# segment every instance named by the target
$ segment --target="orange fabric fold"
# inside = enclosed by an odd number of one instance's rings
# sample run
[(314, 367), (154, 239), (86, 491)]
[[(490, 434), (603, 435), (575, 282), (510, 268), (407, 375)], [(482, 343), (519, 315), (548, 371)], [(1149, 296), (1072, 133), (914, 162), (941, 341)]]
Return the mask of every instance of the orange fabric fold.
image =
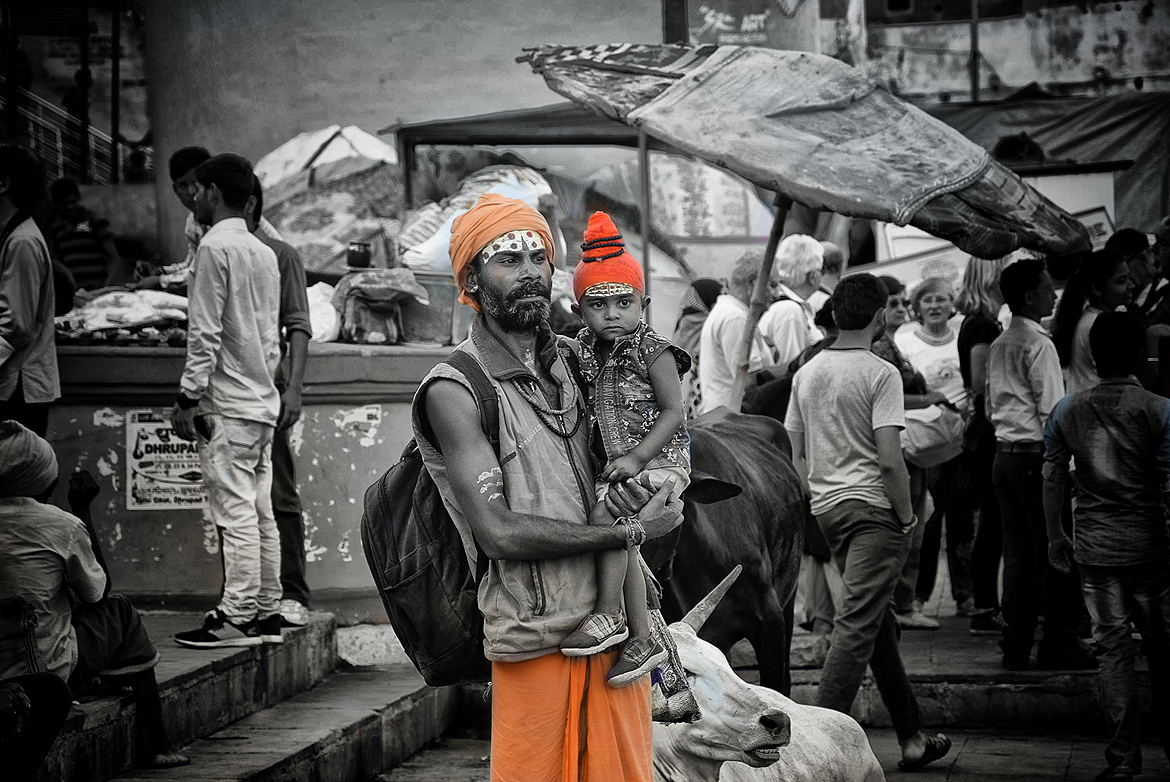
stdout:
[(492, 705), (491, 782), (652, 782), (652, 725), (650, 715), (650, 680), (648, 676), (628, 687), (616, 690), (605, 683), (605, 676), (617, 659), (617, 652), (571, 659), (554, 653), (520, 663), (492, 663)]
[(486, 193), (480, 197), (472, 208), (455, 219), (452, 224), (449, 253), (455, 278), (460, 291), (459, 301), (470, 306), (478, 312), (480, 308), (473, 298), (467, 295), (465, 289), (467, 278), (473, 268), (472, 261), (487, 244), (508, 231), (531, 230), (538, 234), (544, 242), (550, 267), (555, 263), (555, 246), (548, 223), (538, 210), (521, 200), (508, 198), (494, 193)]

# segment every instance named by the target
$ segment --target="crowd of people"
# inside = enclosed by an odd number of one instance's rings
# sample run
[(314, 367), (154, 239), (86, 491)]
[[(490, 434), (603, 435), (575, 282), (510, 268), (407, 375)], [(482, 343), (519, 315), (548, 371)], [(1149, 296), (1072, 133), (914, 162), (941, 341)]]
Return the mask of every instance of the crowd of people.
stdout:
[[(950, 280), (933, 276), (908, 285), (892, 276), (848, 275), (817, 310), (811, 303), (826, 272), (819, 243), (807, 236), (786, 236), (777, 249), (771, 283), (774, 300), (752, 333), (743, 410), (782, 419), (791, 435), (798, 472), (808, 481), (815, 523), (808, 523), (795, 618), (805, 630), (829, 636), (829, 651), (819, 690), (822, 704), (847, 710), (868, 662), (901, 738), (915, 734), (917, 711), (896, 655), (893, 629), (934, 630), (940, 623), (922, 610), (934, 590), (944, 528), (951, 594), (972, 635), (998, 635), (1006, 671), (1099, 669), (1109, 738), (1103, 779), (1125, 780), (1141, 772), (1137, 690), (1133, 666), (1139, 648), (1149, 660), (1155, 703), (1170, 696), (1170, 550), (1167, 513), (1170, 501), (1170, 407), (1158, 352), (1170, 330), (1170, 224), (1163, 223), (1155, 234), (1119, 229), (1100, 251), (1050, 264), (1065, 277), (1060, 293), (1045, 260), (1026, 254), (996, 260), (970, 259), (957, 291)], [(740, 260), (703, 316), (695, 301), (711, 302), (712, 280), (698, 280), (675, 337), (695, 354), (698, 411), (741, 405), (731, 394), (745, 338), (752, 292), (763, 258), (751, 252)], [(926, 756), (945, 754), (945, 737), (926, 737)], [(1170, 756), (1170, 720), (1162, 720), (1161, 736)]]
[[(449, 251), (461, 301), (476, 310), (469, 338), (456, 348), (476, 363), (498, 399), (497, 431), (485, 432), (473, 382), (454, 362), (440, 362), (419, 386), (411, 411), (417, 451), (472, 559), (486, 559), (478, 594), (492, 683), (492, 774), (499, 779), (555, 779), (571, 764), (595, 779), (652, 780), (651, 705), (663, 682), (650, 671), (674, 664), (639, 546), (679, 527), (690, 465), (687, 417), (729, 407), (782, 419), (792, 441), (792, 460), (809, 500), (798, 588), (798, 624), (830, 639), (817, 704), (848, 714), (869, 666), (895, 726), (904, 771), (919, 770), (950, 752), (948, 737), (926, 731), (898, 649), (900, 631), (938, 628), (923, 606), (935, 590), (944, 531), (951, 593), (972, 634), (998, 634), (1007, 671), (1099, 669), (1109, 735), (1103, 780), (1126, 780), (1141, 771), (1134, 630), (1149, 661), (1155, 703), (1170, 698), (1170, 578), (1170, 409), (1156, 350), (1170, 334), (1170, 235), (1119, 230), (1104, 249), (1072, 262), (1034, 258), (971, 259), (958, 289), (947, 279), (905, 280), (843, 271), (844, 252), (801, 234), (780, 242), (769, 286), (774, 298), (757, 325), (750, 320), (763, 257), (748, 252), (723, 281), (696, 280), (685, 299), (673, 342), (644, 323), (645, 280), (607, 214), (593, 214), (573, 276), (574, 311), (585, 327), (571, 340), (548, 326), (556, 246), (544, 215), (526, 203), (488, 193), (453, 223)], [(221, 533), (225, 589), (201, 626), (174, 635), (175, 643), (195, 649), (280, 643), (282, 626), (308, 621), (301, 512), (285, 430), (299, 415), (309, 329), (302, 264), (262, 219), (263, 193), (247, 159), (191, 147), (170, 158), (173, 190), (187, 208), (188, 257), (137, 284), (185, 292), (190, 301), (187, 358), (171, 417), (177, 437), (198, 442), (212, 519)], [(160, 657), (130, 601), (114, 594), (88, 510), (97, 488), (82, 472), (70, 479), (71, 514), (46, 503), (60, 472), (46, 433), (49, 406), (60, 393), (53, 342), (54, 277), (49, 246), (29, 215), (39, 195), (39, 171), (26, 149), (0, 148), (0, 551), (0, 745), (29, 777), (47, 752), (74, 695), (103, 681), (127, 683), (139, 700), (140, 766), (186, 764), (165, 733), (153, 670)], [(101, 226), (80, 210), (76, 189), (60, 182), (52, 191), (66, 217), (90, 220), (89, 251), (105, 243)], [(1071, 271), (1059, 297), (1051, 270)]]
[[(137, 696), (142, 734), (134, 762), (141, 767), (164, 768), (188, 763), (166, 738), (154, 672), (159, 656), (136, 610), (124, 596), (110, 593), (111, 581), (87, 510), (98, 488), (84, 471), (70, 478), (71, 515), (48, 503), (60, 470), (46, 435), (50, 406), (61, 395), (54, 340), (57, 270), (66, 267), (65, 283), (101, 287), (118, 274), (142, 274), (122, 268), (106, 222), (81, 206), (77, 184), (61, 179), (51, 189), (57, 213), (47, 242), (34, 217), (44, 187), (40, 164), (27, 148), (0, 144), (0, 414), (0, 602), (4, 632), (0, 634), (0, 743), (19, 780), (32, 777), (59, 729), (73, 697), (104, 687), (130, 686)], [(287, 430), (298, 418), (310, 327), (304, 269), (298, 254), (262, 219), (263, 192), (248, 160), (191, 146), (175, 152), (169, 163), (174, 192), (190, 213), (183, 230), (190, 250), (182, 263), (136, 281), (139, 287), (165, 287), (189, 297), (188, 351), (172, 414), (176, 436), (198, 442), (210, 513), (220, 534), (225, 584), (221, 599), (200, 627), (174, 635), (176, 644), (199, 649), (281, 643), (283, 627), (308, 624), (310, 593), (305, 578), (304, 527)], [(59, 679), (66, 689), (46, 683), (46, 675)]]

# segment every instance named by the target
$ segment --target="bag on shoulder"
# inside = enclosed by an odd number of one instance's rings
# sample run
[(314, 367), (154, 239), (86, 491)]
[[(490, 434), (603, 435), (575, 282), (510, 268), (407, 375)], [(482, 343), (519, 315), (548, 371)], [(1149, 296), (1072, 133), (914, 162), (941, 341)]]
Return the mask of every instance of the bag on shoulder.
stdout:
[[(478, 586), (487, 570), (487, 559), (479, 549), (474, 573), (461, 538), (423, 461), (416, 442), (412, 437), (399, 461), (366, 491), (360, 533), (367, 562), (391, 624), (404, 649), (429, 686), (442, 686), (490, 680), (490, 664), (483, 654), (483, 618), (477, 602)], [(497, 453), (499, 448), (499, 417), (497, 396), (482, 368), (470, 355), (457, 349), (445, 360), (469, 381), (480, 412), (481, 426)]]
[(961, 414), (950, 407), (936, 404), (924, 409), (906, 411), (905, 427), (900, 435), (904, 457), (910, 464), (923, 468), (938, 466), (958, 456), (963, 451), (965, 422)]

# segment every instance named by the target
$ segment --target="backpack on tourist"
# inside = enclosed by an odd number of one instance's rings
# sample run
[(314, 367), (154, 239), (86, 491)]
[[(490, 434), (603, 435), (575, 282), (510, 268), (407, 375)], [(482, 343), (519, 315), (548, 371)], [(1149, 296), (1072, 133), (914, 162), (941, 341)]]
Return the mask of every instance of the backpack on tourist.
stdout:
[[(490, 665), (483, 652), (483, 618), (477, 603), (478, 586), (487, 570), (487, 560), (479, 546), (474, 573), (459, 534), (412, 438), (399, 461), (366, 490), (360, 535), (367, 562), (390, 621), (408, 656), (430, 686), (442, 686), (490, 680)], [(467, 353), (456, 349), (444, 360), (467, 378), (480, 411), (481, 427), (498, 455), (499, 447), (499, 411), (496, 393), (479, 363)]]

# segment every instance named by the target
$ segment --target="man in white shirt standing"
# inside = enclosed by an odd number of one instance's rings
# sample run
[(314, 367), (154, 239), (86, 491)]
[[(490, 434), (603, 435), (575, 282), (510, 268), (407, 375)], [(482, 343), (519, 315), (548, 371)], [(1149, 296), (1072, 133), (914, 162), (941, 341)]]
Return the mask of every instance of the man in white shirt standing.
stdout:
[(247, 646), (280, 642), (280, 544), (271, 501), (271, 445), (280, 410), (280, 396), (274, 381), (280, 358), (280, 278), (276, 253), (248, 231), (244, 213), (254, 185), (251, 163), (238, 155), (222, 154), (211, 158), (196, 169), (195, 215), (201, 223), (212, 225), (201, 241), (191, 270), (187, 359), (172, 417), (176, 435), (185, 440), (197, 440), (211, 516), (222, 533), (225, 584), (219, 605), (207, 615), (203, 627), (174, 635), (177, 644), (193, 647)]
[(824, 248), (822, 243), (807, 235), (795, 234), (784, 238), (777, 249), (772, 280), (776, 299), (760, 319), (759, 329), (773, 350), (773, 358), (778, 366), (785, 367), (806, 348), (824, 336), (814, 322), (815, 312), (808, 299), (818, 291), (822, 281), (824, 262)]
[[(762, 255), (755, 251), (749, 251), (737, 261), (728, 284), (728, 291), (718, 297), (703, 326), (700, 339), (700, 354), (703, 358), (699, 368), (699, 379), (702, 395), (701, 414), (720, 406), (730, 407), (739, 412), (739, 404), (731, 405), (731, 395), (749, 312), (748, 307), (757, 276), (762, 265)], [(763, 337), (757, 332), (754, 338), (748, 368), (748, 385), (754, 382), (754, 375), (773, 364)]]
[(1052, 313), (1056, 298), (1053, 282), (1041, 260), (1028, 259), (1015, 262), (1001, 273), (1000, 288), (1013, 316), (1010, 326), (989, 347), (986, 413), (995, 429), (997, 443), (993, 471), (993, 481), (1000, 506), (1004, 533), (1003, 614), (1007, 624), (1001, 644), (1005, 669), (1026, 671), (1031, 665), (1031, 651), (1039, 614), (1045, 616), (1043, 635), (1037, 657), (1037, 668), (1052, 670), (1071, 670), (1097, 667), (1094, 658), (1079, 643), (1076, 632), (1080, 609), (1076, 578), (1060, 573), (1048, 563), (1048, 544), (1043, 502), (1044, 427), (1054, 407), (1064, 394), (1063, 375), (1054, 343), (1039, 321)]

